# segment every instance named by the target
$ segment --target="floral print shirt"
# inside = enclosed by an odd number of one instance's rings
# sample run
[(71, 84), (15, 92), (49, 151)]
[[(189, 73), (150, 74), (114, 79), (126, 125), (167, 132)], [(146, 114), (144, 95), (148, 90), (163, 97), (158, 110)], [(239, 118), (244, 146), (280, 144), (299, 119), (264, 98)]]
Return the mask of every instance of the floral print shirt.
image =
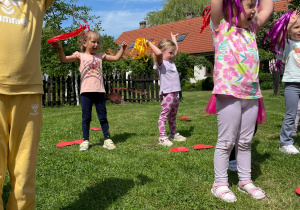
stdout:
[(262, 97), (259, 85), (258, 72), (259, 74), (259, 58), (256, 40), (256, 30), (257, 26), (253, 21), (250, 25), (248, 29), (238, 28), (234, 26), (229, 28), (229, 23), (223, 19), (219, 26), (219, 31), (215, 31), (213, 24), (211, 23), (210, 27), (212, 32), (213, 41), (215, 49), (215, 56), (213, 76), (214, 83), (213, 94), (218, 94), (231, 95), (237, 98), (246, 99), (256, 99)]

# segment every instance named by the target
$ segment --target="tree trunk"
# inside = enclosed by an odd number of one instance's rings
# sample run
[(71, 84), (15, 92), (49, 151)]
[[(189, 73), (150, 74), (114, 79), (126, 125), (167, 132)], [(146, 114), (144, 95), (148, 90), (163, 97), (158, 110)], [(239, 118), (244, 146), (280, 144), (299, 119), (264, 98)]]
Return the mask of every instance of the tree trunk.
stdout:
[(273, 74), (273, 81), (274, 95), (275, 97), (279, 95), (279, 71), (277, 70), (278, 71), (273, 71), (272, 76)]
[(75, 90), (76, 98), (77, 106), (79, 106), (79, 100), (78, 87), (77, 76), (77, 72), (75, 68), (75, 64), (73, 63), (74, 70), (75, 80)]

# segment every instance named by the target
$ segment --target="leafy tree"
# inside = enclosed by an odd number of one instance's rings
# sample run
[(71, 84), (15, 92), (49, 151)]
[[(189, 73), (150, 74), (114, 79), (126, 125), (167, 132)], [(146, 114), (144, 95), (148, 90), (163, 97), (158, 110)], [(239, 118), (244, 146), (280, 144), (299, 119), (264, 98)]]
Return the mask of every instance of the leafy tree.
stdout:
[[(59, 76), (67, 75), (70, 70), (75, 71), (77, 70), (77, 63), (61, 65), (57, 55), (56, 49), (54, 49), (51, 45), (47, 44), (47, 40), (52, 37), (72, 31), (78, 28), (78, 20), (84, 25), (83, 21), (86, 20), (91, 27), (92, 30), (98, 31), (102, 30), (101, 25), (100, 16), (89, 15), (90, 10), (91, 12), (91, 7), (83, 6), (77, 6), (76, 4), (77, 0), (55, 0), (51, 6), (46, 12), (44, 20), (45, 24), (42, 33), (41, 63), (43, 72), (51, 76)], [(74, 52), (79, 50), (79, 38), (75, 37), (61, 42), (65, 52), (68, 55)]]
[(189, 54), (184, 52), (180, 52), (176, 57), (175, 62), (174, 60), (177, 69), (180, 75), (181, 85), (184, 86), (186, 81), (190, 80), (188, 79), (194, 77), (194, 66), (197, 66), (198, 68), (205, 67), (212, 67), (212, 64), (208, 60), (203, 57), (195, 57)]
[(183, 20), (186, 18), (186, 13), (191, 11), (194, 12), (195, 16), (197, 17), (202, 15), (202, 10), (203, 12), (204, 8), (210, 4), (210, 0), (200, 0), (202, 1), (196, 0), (163, 0), (162, 2), (162, 6), (163, 6), (162, 10), (153, 11), (148, 13), (147, 14), (145, 18), (146, 21), (149, 26), (159, 25), (176, 21)]
[(116, 53), (118, 49), (118, 45), (114, 42), (114, 37), (112, 36), (106, 35), (108, 34), (105, 34), (101, 35), (101, 45), (99, 49), (100, 52), (110, 53), (114, 53), (114, 54)]
[(288, 8), (290, 10), (298, 10), (299, 12), (300, 8), (300, 0), (294, 0), (287, 2), (289, 3)]

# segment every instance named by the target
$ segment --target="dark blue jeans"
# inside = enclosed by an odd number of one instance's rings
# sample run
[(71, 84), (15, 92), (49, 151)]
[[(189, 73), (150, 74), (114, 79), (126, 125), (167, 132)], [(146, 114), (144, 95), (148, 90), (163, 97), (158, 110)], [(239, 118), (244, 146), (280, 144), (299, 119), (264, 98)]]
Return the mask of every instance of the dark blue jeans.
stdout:
[(105, 93), (91, 92), (85, 92), (87, 93), (82, 93), (80, 97), (81, 97), (82, 118), (82, 125), (83, 139), (85, 140), (89, 140), (89, 137), (90, 123), (92, 119), (91, 115), (92, 111), (92, 107), (94, 103), (95, 104), (97, 115), (104, 135), (104, 139), (110, 139), (109, 126), (107, 118), (107, 114), (106, 107), (105, 105), (106, 101)]

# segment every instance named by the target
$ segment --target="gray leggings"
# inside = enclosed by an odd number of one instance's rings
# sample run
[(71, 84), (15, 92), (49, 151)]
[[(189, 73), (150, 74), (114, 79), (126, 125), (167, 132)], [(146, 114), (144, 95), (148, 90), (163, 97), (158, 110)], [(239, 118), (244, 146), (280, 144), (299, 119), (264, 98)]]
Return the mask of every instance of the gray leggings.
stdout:
[(299, 100), (300, 92), (300, 83), (285, 83), (285, 87), (284, 91), (285, 97), (285, 101), (286, 111), (284, 119), (282, 125), (280, 133), (280, 145), (284, 146), (287, 145), (293, 145), (294, 141), (291, 135), (295, 127), (295, 120), (297, 113), (297, 109)]
[(244, 181), (251, 180), (251, 143), (255, 128), (258, 110), (258, 99), (241, 99), (225, 95), (217, 95), (216, 107), (217, 111), (218, 131), (218, 141), (215, 149), (214, 160), (215, 179), (215, 183), (223, 183), (228, 182), (228, 176), (227, 172), (230, 153), (235, 143), (236, 147), (236, 156), (239, 181)]

